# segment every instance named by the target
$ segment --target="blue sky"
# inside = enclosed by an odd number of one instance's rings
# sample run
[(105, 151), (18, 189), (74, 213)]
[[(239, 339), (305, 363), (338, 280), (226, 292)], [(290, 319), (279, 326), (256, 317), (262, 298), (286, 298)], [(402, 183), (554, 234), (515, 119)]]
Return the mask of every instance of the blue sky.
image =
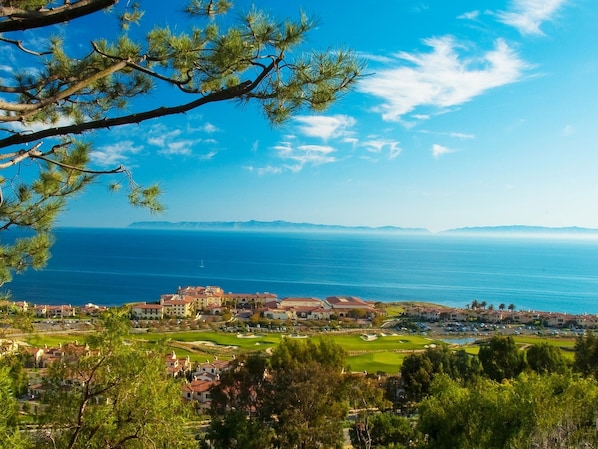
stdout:
[[(206, 221), (283, 220), (326, 224), (417, 227), (438, 231), (455, 227), (508, 225), (577, 226), (598, 228), (598, 7), (590, 0), (413, 1), (379, 0), (365, 2), (264, 0), (256, 4), (278, 18), (297, 17), (301, 9), (318, 20), (318, 27), (306, 38), (305, 49), (352, 48), (367, 61), (367, 76), (348, 94), (323, 114), (303, 113), (274, 129), (254, 106), (231, 103), (206, 106), (187, 115), (101, 132), (94, 136), (97, 150), (92, 157), (97, 169), (126, 164), (140, 183), (159, 183), (164, 190), (165, 215), (155, 216), (127, 205), (124, 195), (108, 193), (105, 185), (94, 186), (71, 203), (59, 223), (64, 226), (124, 226), (137, 220)], [(166, 105), (173, 104), (173, 91), (154, 91), (151, 98)], [(149, 10), (147, 18), (162, 20), (161, 12)], [(241, 10), (251, 7), (249, 1), (238, 1)], [(176, 25), (176, 16), (166, 18)]]

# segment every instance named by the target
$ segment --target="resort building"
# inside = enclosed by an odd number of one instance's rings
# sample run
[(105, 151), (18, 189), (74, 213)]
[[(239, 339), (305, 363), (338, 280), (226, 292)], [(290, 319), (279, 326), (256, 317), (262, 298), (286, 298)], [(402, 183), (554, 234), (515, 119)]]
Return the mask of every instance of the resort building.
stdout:
[(164, 318), (164, 306), (160, 304), (155, 304), (140, 303), (131, 305), (131, 315), (133, 319), (137, 319), (150, 320), (160, 319)]
[(175, 377), (183, 377), (192, 370), (192, 365), (189, 356), (182, 358), (178, 358), (174, 350), (173, 352), (165, 356), (165, 362), (167, 371), (170, 376)]
[(276, 308), (272, 308), (268, 307), (263, 309), (262, 314), (264, 318), (272, 320), (280, 320), (284, 321), (297, 319), (297, 317), (294, 310), (290, 309)]
[(335, 313), (340, 317), (346, 317), (349, 312), (353, 310), (364, 310), (368, 316), (375, 314), (375, 310), (373, 306), (357, 297), (349, 296), (332, 296), (326, 298), (326, 302), (331, 306)]
[(211, 362), (207, 360), (205, 361), (207, 362), (199, 363), (196, 367), (192, 375), (195, 378), (207, 373), (213, 375), (218, 376), (229, 369), (231, 364), (229, 361), (215, 359)]
[(279, 306), (284, 309), (289, 308), (295, 308), (299, 307), (304, 308), (331, 308), (330, 304), (328, 304), (319, 299), (315, 298), (289, 297), (281, 299)]
[(177, 294), (175, 295), (162, 295), (160, 299), (160, 303), (163, 307), (164, 317), (180, 318), (187, 318), (193, 316), (194, 314), (196, 302), (193, 298), (182, 298)]
[(190, 286), (186, 287), (179, 287), (177, 294), (180, 297), (185, 300), (192, 300), (194, 303), (194, 307), (197, 311), (206, 309), (215, 306), (219, 307), (222, 305), (224, 297), (224, 292), (220, 287), (212, 286), (203, 287), (199, 286), (193, 287)]
[(230, 292), (225, 295), (225, 300), (231, 303), (232, 308), (242, 309), (245, 308), (253, 310), (262, 308), (268, 303), (277, 302), (277, 295), (268, 292), (251, 294), (243, 293), (234, 293)]
[(69, 317), (75, 316), (76, 312), (75, 308), (70, 305), (39, 305), (34, 307), (34, 313), (36, 317), (45, 318), (60, 318)]
[(187, 382), (181, 386), (181, 390), (182, 398), (187, 401), (194, 401), (198, 410), (202, 412), (209, 409), (211, 404), (210, 389), (219, 381), (214, 381), (195, 379), (190, 382)]

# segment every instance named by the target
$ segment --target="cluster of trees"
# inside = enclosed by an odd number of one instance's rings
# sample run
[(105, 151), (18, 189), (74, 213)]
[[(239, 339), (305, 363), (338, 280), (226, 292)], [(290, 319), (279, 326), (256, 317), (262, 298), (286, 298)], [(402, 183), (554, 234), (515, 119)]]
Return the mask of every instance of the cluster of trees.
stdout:
[[(466, 304), (467, 309), (471, 308), (472, 310), (483, 309), (494, 310), (494, 305), (492, 304), (488, 305), (487, 301), (481, 300), (483, 301), (479, 301), (475, 298), (470, 304)], [(512, 312), (514, 311), (516, 307), (515, 304), (509, 304), (507, 307), (505, 303), (500, 303), (498, 307), (500, 311), (507, 309)]]
[[(468, 448), (571, 448), (594, 447), (598, 444), (598, 407), (597, 396), (598, 340), (592, 333), (577, 339), (573, 366), (568, 366), (559, 348), (544, 342), (531, 345), (525, 351), (518, 347), (512, 337), (496, 336), (481, 346), (478, 357), (468, 355), (464, 350), (454, 351), (444, 346), (409, 355), (402, 364), (400, 382), (395, 380), (387, 391), (388, 398), (393, 400), (395, 407), (412, 418), (406, 418), (381, 412), (382, 416), (370, 421), (372, 435), (384, 435), (371, 440), (370, 444), (355, 444), (361, 448), (391, 449), (413, 447), (429, 449)], [(395, 422), (393, 432), (386, 430), (391, 419)]]
[(220, 384), (211, 391), (212, 402), (210, 411), (211, 425), (207, 438), (211, 444), (204, 446), (220, 449), (245, 448), (265, 449), (270, 448), (302, 448), (337, 447), (342, 440), (343, 421), (348, 411), (347, 384), (351, 377), (344, 376), (345, 356), (344, 351), (331, 341), (322, 340), (318, 342), (284, 339), (268, 359), (262, 354), (251, 354), (236, 360), (234, 368), (221, 376)]

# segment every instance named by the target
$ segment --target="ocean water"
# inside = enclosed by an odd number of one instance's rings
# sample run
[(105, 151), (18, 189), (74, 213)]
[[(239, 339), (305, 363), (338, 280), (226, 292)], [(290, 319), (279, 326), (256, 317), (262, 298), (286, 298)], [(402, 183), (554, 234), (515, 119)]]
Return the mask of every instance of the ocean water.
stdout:
[(25, 300), (38, 304), (66, 304), (79, 305), (91, 302), (104, 305), (115, 305), (137, 301), (157, 301), (161, 294), (174, 293), (179, 286), (216, 285), (228, 292), (244, 293), (271, 292), (281, 297), (294, 296), (323, 298), (334, 295), (353, 295), (366, 300), (389, 301), (419, 300), (463, 308), (474, 299), (496, 306), (514, 304), (518, 310), (537, 310), (576, 313), (598, 313), (598, 240), (563, 240), (448, 236), (444, 235), (409, 235), (362, 233), (263, 233), (256, 232), (62, 228), (55, 231), (56, 241), (51, 259), (45, 270), (25, 272), (4, 287), (11, 291), (13, 300)]

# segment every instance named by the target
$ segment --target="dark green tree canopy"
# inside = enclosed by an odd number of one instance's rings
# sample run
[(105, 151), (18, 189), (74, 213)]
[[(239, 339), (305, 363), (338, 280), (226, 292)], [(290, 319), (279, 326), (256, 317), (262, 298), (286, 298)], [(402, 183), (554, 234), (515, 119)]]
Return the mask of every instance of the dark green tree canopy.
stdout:
[(551, 345), (545, 342), (531, 345), (527, 350), (526, 357), (528, 365), (531, 369), (541, 374), (558, 373), (565, 373), (567, 370), (567, 365), (561, 351), (557, 346)]
[(515, 377), (525, 369), (526, 365), (525, 354), (517, 345), (512, 337), (508, 336), (507, 337), (495, 335), (490, 339), (488, 343), (480, 347), (479, 353), (479, 357), (484, 373), (491, 379), (499, 382), (505, 379), (510, 379)]
[(273, 448), (286, 449), (299, 448), (310, 449), (339, 447), (342, 441), (342, 423), (347, 413), (347, 396), (346, 379), (342, 372), (345, 360), (345, 353), (338, 345), (326, 340), (304, 342), (285, 338), (276, 348), (270, 360), (259, 354), (251, 354), (236, 360), (234, 368), (222, 376), (220, 384), (211, 390), (212, 401), (210, 413), (211, 421), (208, 437), (213, 447), (222, 449), (239, 448)]
[[(13, 79), (0, 79), (0, 178), (0, 230), (18, 227), (34, 232), (21, 240), (3, 239), (0, 249), (0, 284), (10, 280), (11, 273), (44, 266), (52, 239), (47, 235), (69, 199), (102, 174), (114, 176), (113, 188), (126, 184), (131, 204), (159, 211), (162, 207), (157, 200), (160, 191), (157, 186), (143, 187), (136, 184), (127, 169), (121, 166), (106, 170), (90, 168), (90, 153), (93, 147), (93, 132), (190, 111), (210, 103), (226, 101), (253, 102), (260, 106), (267, 120), (276, 125), (303, 108), (319, 111), (327, 107), (350, 88), (361, 74), (363, 66), (353, 53), (343, 50), (305, 51), (302, 47), (305, 36), (316, 24), (299, 11), (296, 20), (276, 20), (256, 8), (243, 12), (235, 10), (232, 2), (224, 0), (190, 0), (183, 12), (188, 28), (182, 31), (174, 27), (145, 24), (143, 12), (136, 3), (111, 0), (76, 0), (61, 2), (38, 0), (8, 1), (0, 2), (0, 52), (9, 55), (14, 67)], [(76, 27), (82, 17), (109, 11), (121, 30), (109, 37), (102, 28), (86, 47), (69, 40), (69, 30)], [(169, 99), (149, 94), (159, 89), (170, 89)], [(144, 7), (179, 8), (170, 4), (148, 3)], [(24, 45), (25, 37), (39, 45), (35, 49)]]

